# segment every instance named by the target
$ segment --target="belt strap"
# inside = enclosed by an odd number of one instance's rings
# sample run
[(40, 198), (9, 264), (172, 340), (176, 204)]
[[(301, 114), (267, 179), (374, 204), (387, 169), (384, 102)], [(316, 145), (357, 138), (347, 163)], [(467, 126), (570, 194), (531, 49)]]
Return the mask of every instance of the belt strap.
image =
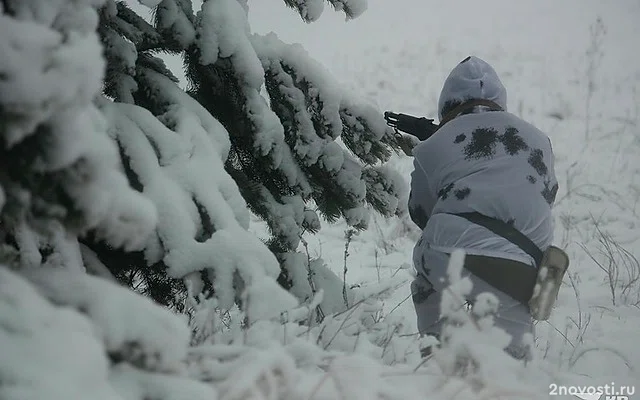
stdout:
[(527, 307), (529, 301), (532, 297), (537, 278), (537, 269), (533, 268), (529, 265), (517, 261), (493, 257), (473, 255), (468, 255), (465, 257), (464, 268), (474, 275), (483, 280), (495, 288), (508, 295), (522, 304)]
[(497, 219), (489, 217), (477, 212), (466, 212), (453, 214), (464, 218), (475, 224), (482, 226), (496, 234), (504, 238), (517, 246), (533, 258), (537, 267), (539, 267), (542, 261), (543, 256), (543, 252), (535, 243), (513, 226)]

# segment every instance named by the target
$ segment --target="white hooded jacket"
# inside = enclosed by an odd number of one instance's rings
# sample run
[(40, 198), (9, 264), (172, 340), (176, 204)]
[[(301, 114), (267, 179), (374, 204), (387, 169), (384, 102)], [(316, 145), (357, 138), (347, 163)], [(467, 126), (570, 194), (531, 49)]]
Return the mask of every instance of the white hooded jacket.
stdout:
[(429, 268), (428, 251), (450, 252), (456, 248), (464, 248), (468, 254), (482, 255), (510, 259), (534, 265), (533, 259), (518, 247), (483, 227), (451, 214), (474, 211), (510, 223), (543, 250), (552, 243), (554, 224), (551, 210), (558, 188), (554, 170), (554, 158), (549, 138), (534, 126), (507, 112), (506, 90), (492, 67), (478, 57), (469, 57), (454, 68), (445, 82), (439, 100), (439, 114), (440, 120), (456, 106), (469, 99), (486, 99), (497, 103), (504, 111), (488, 111), (487, 107), (477, 106), (472, 112), (457, 116), (439, 129), (433, 136), (419, 144), (414, 150), (414, 170), (411, 175), (410, 213), (414, 222), (424, 230), (414, 252), (415, 267)]

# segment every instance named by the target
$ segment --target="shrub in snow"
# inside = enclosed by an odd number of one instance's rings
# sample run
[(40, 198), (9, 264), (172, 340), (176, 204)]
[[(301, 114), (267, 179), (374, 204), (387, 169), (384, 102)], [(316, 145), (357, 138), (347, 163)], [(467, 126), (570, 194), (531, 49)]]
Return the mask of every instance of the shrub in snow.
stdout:
[[(154, 203), (159, 215), (157, 229), (139, 253), (117, 250), (110, 241), (91, 236), (83, 240), (85, 247), (121, 281), (129, 283), (164, 304), (183, 306), (186, 278), (193, 290), (214, 294), (224, 309), (242, 301), (241, 291), (264, 276), (277, 277), (280, 284), (296, 294), (305, 300), (316, 290), (307, 278), (310, 265), (296, 255), (302, 233), (320, 230), (319, 214), (331, 222), (343, 217), (355, 229), (367, 228), (369, 207), (386, 216), (406, 213), (406, 185), (396, 172), (382, 165), (398, 147), (393, 134), (377, 110), (350, 97), (299, 45), (284, 44), (274, 35), (250, 35), (247, 19), (248, 5), (236, 0), (209, 0), (195, 13), (190, 0), (162, 0), (155, 9), (153, 24), (146, 21), (122, 3), (108, 1), (100, 14), (99, 32), (107, 62), (104, 92), (112, 101), (104, 101), (103, 110), (109, 117), (109, 134), (119, 147), (122, 165), (131, 185)], [(155, 53), (166, 52), (182, 55), (189, 86), (187, 93), (178, 87), (176, 78)], [(250, 211), (263, 218), (272, 233), (266, 247), (247, 232)], [(322, 0), (289, 2), (308, 22), (320, 15)], [(363, 1), (329, 1), (352, 18), (364, 11)], [(283, 306), (291, 303), (283, 297)]]
[(322, 291), (310, 303), (268, 320), (263, 319), (244, 325), (239, 317), (223, 323), (204, 302), (193, 305), (200, 310), (198, 324), (191, 324), (197, 332), (204, 333), (202, 328), (207, 317), (212, 325), (197, 346), (191, 347), (187, 360), (189, 375), (195, 379), (213, 383), (223, 399), (387, 399), (426, 398), (432, 399), (547, 398), (548, 386), (543, 373), (537, 372), (508, 356), (502, 349), (509, 339), (506, 334), (493, 326), (491, 315), (495, 309), (494, 296), (484, 294), (478, 297), (473, 315), (465, 310), (461, 301), (470, 288), (468, 280), (460, 278), (462, 256), (457, 254), (452, 263), (450, 295), (444, 302), (442, 311), (448, 322), (442, 345), (430, 359), (422, 360), (418, 351), (418, 336), (406, 334), (401, 320), (382, 314), (381, 302), (385, 293), (402, 285), (402, 279), (394, 278), (391, 282), (360, 288), (356, 291), (355, 304), (345, 311), (329, 315), (319, 324), (311, 326), (306, 323), (313, 314), (315, 305), (322, 303)]
[[(313, 326), (307, 324), (314, 311), (314, 307), (322, 301), (321, 290), (311, 303), (291, 310), (270, 320), (264, 319), (240, 327), (234, 318), (229, 325), (220, 325), (199, 344), (190, 350), (187, 362), (190, 376), (214, 384), (223, 399), (333, 399), (337, 398), (370, 399), (380, 398), (403, 399), (410, 395), (419, 396), (424, 387), (419, 384), (408, 386), (393, 381), (394, 374), (411, 375), (406, 369), (384, 367), (404, 363), (417, 363), (419, 357), (415, 339), (401, 339), (392, 325), (373, 318), (382, 310), (379, 298), (384, 292), (397, 287), (400, 281), (396, 280), (391, 284), (368, 288), (357, 294), (356, 303), (346, 311), (326, 317), (320, 324)], [(195, 306), (205, 309), (202, 302)]]

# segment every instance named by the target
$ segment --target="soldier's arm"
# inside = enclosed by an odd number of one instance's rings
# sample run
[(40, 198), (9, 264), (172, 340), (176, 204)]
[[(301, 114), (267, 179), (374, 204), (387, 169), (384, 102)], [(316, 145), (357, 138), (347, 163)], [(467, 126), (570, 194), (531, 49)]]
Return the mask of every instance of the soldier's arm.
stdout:
[(411, 175), (411, 179), (410, 192), (408, 206), (410, 216), (412, 220), (420, 229), (424, 229), (436, 203), (437, 197), (431, 188), (431, 184), (429, 180), (428, 172), (425, 168), (424, 162), (421, 162), (421, 156), (425, 156), (423, 151), (414, 158), (414, 169)]

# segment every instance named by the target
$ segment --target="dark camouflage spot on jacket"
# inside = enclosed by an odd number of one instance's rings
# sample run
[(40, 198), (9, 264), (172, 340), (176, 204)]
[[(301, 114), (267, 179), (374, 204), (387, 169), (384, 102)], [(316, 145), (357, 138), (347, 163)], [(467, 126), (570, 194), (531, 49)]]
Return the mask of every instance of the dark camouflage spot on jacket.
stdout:
[(548, 168), (544, 162), (544, 152), (540, 149), (533, 149), (528, 159), (528, 163), (533, 167), (539, 176), (546, 176), (548, 172)]
[(527, 178), (527, 180), (530, 182), (528, 183), (535, 184), (537, 182), (537, 178), (532, 175), (528, 175)]
[(454, 187), (454, 183), (450, 183), (443, 188), (438, 191), (438, 197), (442, 199), (442, 200), (446, 200), (447, 199), (449, 194)]
[(468, 188), (458, 189), (457, 188), (454, 192), (455, 197), (459, 200), (463, 200), (468, 197), (471, 192), (470, 188), (466, 187)]
[(519, 134), (519, 132), (516, 128), (512, 127), (508, 127), (503, 135), (500, 136), (500, 140), (503, 144), (508, 155), (515, 155), (519, 153), (517, 152), (528, 150), (529, 147), (524, 140)]
[(471, 140), (464, 148), (464, 153), (467, 160), (471, 159), (492, 158), (496, 152), (495, 148), (498, 141), (498, 132), (493, 128), (478, 128), (472, 132), (472, 136)]
[(454, 141), (455, 144), (458, 144), (462, 142), (466, 139), (466, 135), (464, 134), (460, 134), (458, 135), (457, 135)]

